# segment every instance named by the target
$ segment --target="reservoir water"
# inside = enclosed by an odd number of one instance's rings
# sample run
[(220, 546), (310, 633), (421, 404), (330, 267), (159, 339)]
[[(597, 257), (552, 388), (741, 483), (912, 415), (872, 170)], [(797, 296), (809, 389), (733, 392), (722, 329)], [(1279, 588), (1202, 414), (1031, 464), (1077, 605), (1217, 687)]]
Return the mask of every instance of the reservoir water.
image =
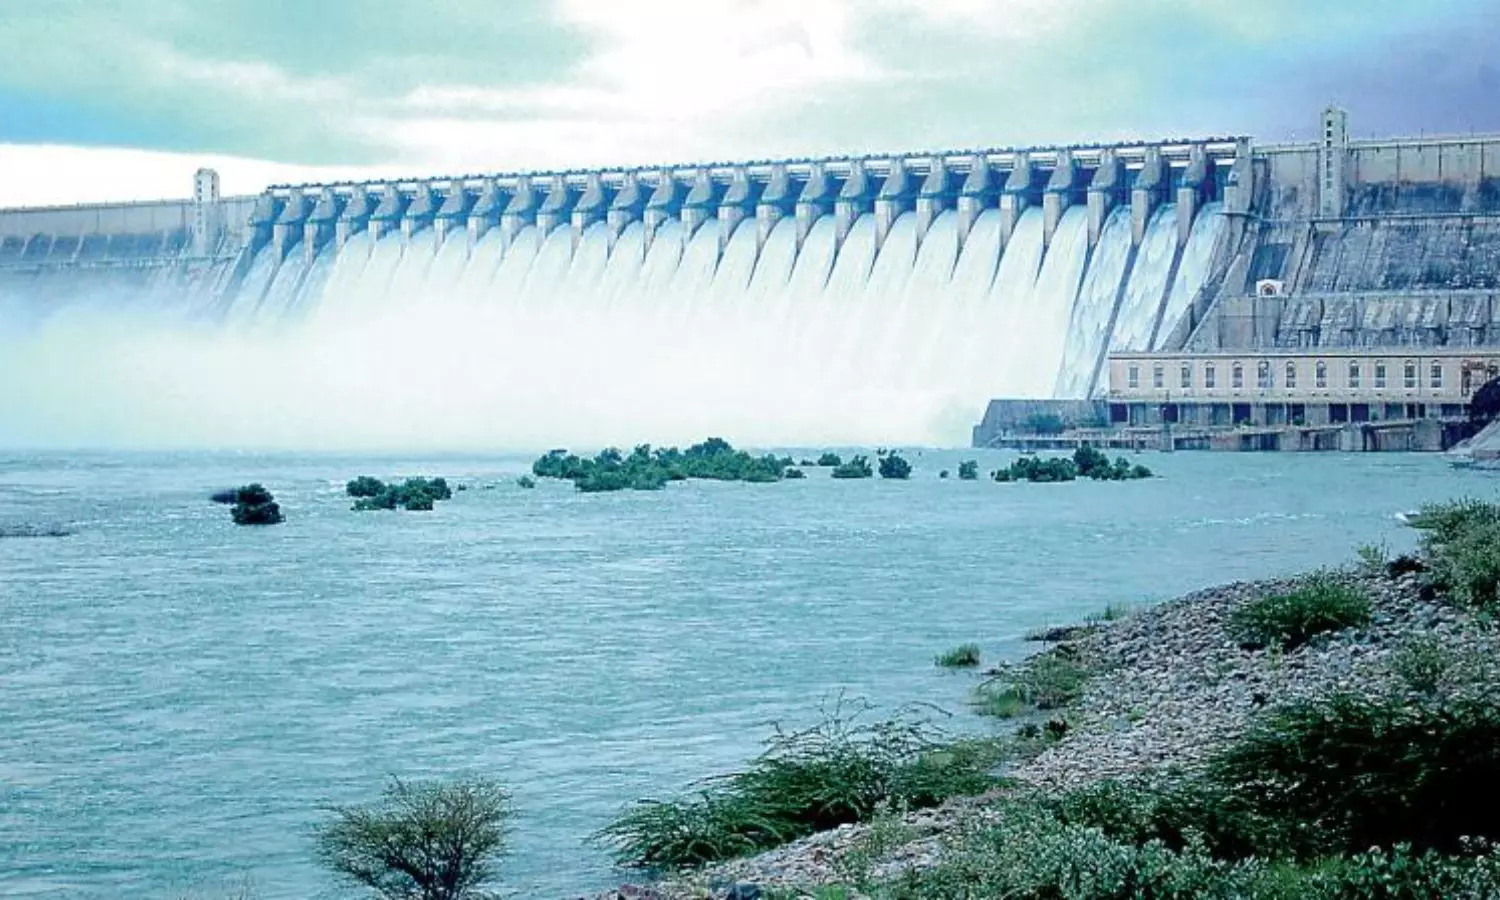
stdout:
[[(1412, 543), (1394, 516), (1425, 501), (1495, 494), (1495, 481), (1424, 455), (1146, 455), (1163, 478), (1126, 484), (1004, 485), (938, 480), (936, 473), (975, 453), (911, 451), (912, 482), (834, 482), (818, 469), (806, 481), (767, 485), (680, 483), (661, 492), (582, 496), (555, 482), (527, 492), (512, 484), (530, 458), (0, 454), (0, 526), (26, 522), (75, 526), (68, 539), (0, 539), (0, 896), (87, 898), (213, 896), (247, 875), (262, 900), (347, 896), (310, 858), (310, 830), (324, 805), (373, 799), (388, 776), (491, 775), (514, 786), (518, 812), (503, 887), (515, 896), (568, 898), (616, 881), (604, 852), (583, 842), (626, 802), (734, 768), (755, 753), (769, 721), (804, 722), (839, 689), (888, 705), (929, 700), (955, 712), (955, 728), (991, 727), (963, 712), (970, 677), (936, 671), (932, 655), (959, 643), (978, 640), (990, 658), (1023, 654), (1025, 631), (1098, 613), (1108, 603), (1150, 603), (1211, 584), (1348, 561), (1360, 542)], [(471, 487), (429, 514), (352, 514), (340, 485), (363, 474), (442, 474)], [(237, 529), (207, 493), (250, 480), (264, 481), (281, 500), (289, 522), (270, 529)], [(983, 472), (1007, 457), (980, 453)]]

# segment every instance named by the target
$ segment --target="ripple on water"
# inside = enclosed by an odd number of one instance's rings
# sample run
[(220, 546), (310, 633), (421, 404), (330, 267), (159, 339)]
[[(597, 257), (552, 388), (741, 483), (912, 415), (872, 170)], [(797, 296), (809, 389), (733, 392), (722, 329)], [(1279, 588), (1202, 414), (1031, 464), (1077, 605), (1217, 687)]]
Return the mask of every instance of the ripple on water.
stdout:
[[(840, 689), (888, 702), (930, 701), (959, 712), (958, 727), (984, 727), (962, 712), (966, 683), (933, 669), (933, 653), (975, 639), (991, 654), (1020, 654), (1025, 631), (1095, 613), (1109, 603), (1149, 602), (1220, 581), (1259, 577), (1345, 560), (1359, 542), (1410, 543), (1394, 512), (1452, 496), (1494, 494), (1493, 481), (1428, 458), (1177, 454), (1148, 461), (1164, 478), (1127, 484), (1010, 485), (937, 480), (936, 471), (977, 455), (985, 472), (1002, 465), (1004, 455), (925, 451), (912, 482), (834, 482), (819, 470), (786, 485), (675, 484), (659, 494), (585, 498), (553, 483), (528, 492), (510, 486), (530, 460), (10, 454), (0, 461), (0, 496), (9, 517), (77, 524), (72, 539), (0, 542), (0, 895), (11, 896), (172, 896), (188, 888), (215, 889), (248, 872), (265, 900), (331, 896), (332, 882), (310, 861), (308, 831), (322, 805), (368, 799), (386, 778), (484, 772), (514, 785), (519, 812), (506, 886), (524, 896), (573, 896), (612, 881), (606, 855), (582, 842), (623, 803), (736, 767), (759, 749), (769, 721), (803, 722)], [(500, 487), (460, 492), (432, 514), (352, 514), (339, 487), (351, 476), (421, 472)], [(275, 529), (237, 530), (207, 493), (253, 479), (272, 487), (290, 519)]]

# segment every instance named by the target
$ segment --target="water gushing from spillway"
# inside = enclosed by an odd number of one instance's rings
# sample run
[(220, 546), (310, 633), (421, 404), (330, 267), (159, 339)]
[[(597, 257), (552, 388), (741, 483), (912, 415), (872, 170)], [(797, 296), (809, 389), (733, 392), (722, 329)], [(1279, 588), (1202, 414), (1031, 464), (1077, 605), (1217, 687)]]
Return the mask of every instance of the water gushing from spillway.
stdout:
[(234, 279), (230, 262), (168, 268), (109, 281), (65, 270), (0, 276), (0, 377), (17, 387), (0, 397), (0, 441), (321, 447), (521, 447), (691, 440), (719, 432), (745, 444), (960, 443), (990, 397), (1082, 397), (1093, 392), (1103, 350), (1159, 347), (1208, 276), (1224, 220), (1214, 204), (1203, 209), (1179, 258), (1174, 207), (1158, 209), (1139, 248), (1132, 251), (1129, 210), (1116, 209), (1091, 247), (1085, 208), (1068, 208), (1047, 240), (1040, 208), (1028, 208), (1007, 237), (999, 210), (983, 211), (964, 232), (957, 211), (941, 212), (922, 231), (915, 213), (899, 214), (882, 237), (872, 214), (856, 216), (841, 239), (834, 216), (819, 216), (803, 234), (791, 215), (767, 229), (751, 217), (727, 231), (713, 218), (689, 232), (680, 220), (630, 224), (617, 234), (600, 222), (582, 231), (490, 228), (475, 238), (464, 228), (353, 234), (343, 246), (261, 248)]

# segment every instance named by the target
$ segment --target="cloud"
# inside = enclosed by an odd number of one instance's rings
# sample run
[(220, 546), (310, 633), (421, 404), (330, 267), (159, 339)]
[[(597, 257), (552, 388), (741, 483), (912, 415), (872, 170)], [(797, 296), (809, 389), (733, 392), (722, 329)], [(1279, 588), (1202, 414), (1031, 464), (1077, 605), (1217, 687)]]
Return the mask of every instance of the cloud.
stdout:
[[(1375, 15), (1363, 0), (1265, 0), (1254, 5), (1230, 0), (518, 0), (505, 0), (503, 16), (487, 0), (325, 0), (223, 0), (207, 6), (190, 1), (34, 0), (0, 8), (0, 26), (14, 50), (0, 58), (0, 140), (103, 145), (307, 166), (387, 166), (410, 172), (475, 171), (974, 146), (1233, 132), (1278, 139), (1294, 132), (1328, 100), (1344, 100), (1360, 121), (1397, 129), (1406, 116), (1428, 129), (1464, 130), (1488, 119), (1457, 103), (1420, 101), (1459, 93), (1470, 107), (1484, 101), (1482, 63), (1495, 48), (1473, 36), (1460, 58), (1476, 65), (1426, 65), (1401, 47), (1432, 47), (1494, 19), (1500, 0), (1386, 0)], [(1384, 59), (1404, 59), (1399, 85), (1381, 77)], [(16, 193), (32, 189), (0, 182), (0, 204)], [(96, 164), (116, 165), (127, 159), (110, 150)]]

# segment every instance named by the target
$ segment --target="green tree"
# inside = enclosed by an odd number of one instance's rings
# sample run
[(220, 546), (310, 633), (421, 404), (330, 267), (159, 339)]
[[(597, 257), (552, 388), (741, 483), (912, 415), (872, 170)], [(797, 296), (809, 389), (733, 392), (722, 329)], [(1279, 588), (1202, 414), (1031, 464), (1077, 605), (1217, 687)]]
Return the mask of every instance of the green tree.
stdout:
[(480, 897), (482, 888), (493, 878), (493, 866), (503, 851), (505, 821), (511, 813), (509, 792), (488, 780), (409, 783), (394, 779), (379, 801), (367, 806), (334, 808), (332, 820), (320, 826), (315, 837), (318, 860), (338, 875), (366, 887), (385, 900), (463, 900)]

